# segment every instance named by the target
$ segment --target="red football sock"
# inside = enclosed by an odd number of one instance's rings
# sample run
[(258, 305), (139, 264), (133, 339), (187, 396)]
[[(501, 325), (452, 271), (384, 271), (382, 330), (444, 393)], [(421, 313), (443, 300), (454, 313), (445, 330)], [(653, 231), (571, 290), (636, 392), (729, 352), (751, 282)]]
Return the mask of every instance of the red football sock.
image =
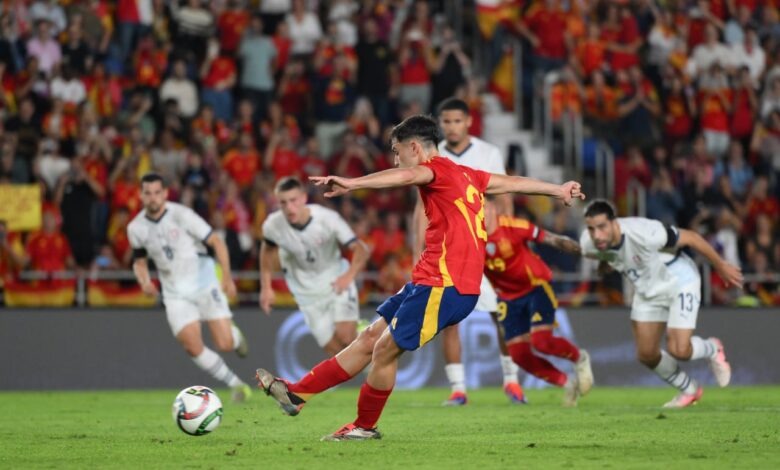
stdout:
[(375, 428), (387, 400), (392, 392), (392, 389), (386, 390), (378, 390), (371, 387), (368, 383), (364, 383), (361, 388), (358, 400), (358, 414), (357, 419), (353, 422), (357, 426), (366, 429), (371, 429)]
[(541, 353), (566, 359), (576, 363), (580, 356), (579, 349), (566, 339), (564, 338), (553, 336), (552, 331), (548, 330), (542, 330), (531, 333), (531, 342), (534, 348)]
[(529, 373), (549, 383), (560, 387), (564, 386), (567, 380), (567, 376), (546, 359), (533, 354), (530, 343), (526, 342), (521, 342), (507, 345), (510, 355), (515, 363)]
[(340, 366), (335, 357), (333, 357), (320, 363), (316, 366), (298, 382), (293, 384), (288, 384), (288, 390), (298, 395), (305, 400), (314, 395), (322, 392), (348, 380), (353, 377)]

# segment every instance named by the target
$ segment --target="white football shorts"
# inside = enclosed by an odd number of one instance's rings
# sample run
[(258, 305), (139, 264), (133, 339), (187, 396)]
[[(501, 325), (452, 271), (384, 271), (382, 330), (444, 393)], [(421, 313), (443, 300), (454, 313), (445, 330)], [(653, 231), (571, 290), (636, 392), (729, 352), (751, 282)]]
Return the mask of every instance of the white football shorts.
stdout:
[(336, 322), (359, 321), (359, 304), (357, 287), (353, 281), (348, 289), (338, 295), (333, 293), (315, 302), (298, 306), (303, 314), (306, 323), (319, 346), (323, 347), (333, 338)]
[(213, 320), (224, 318), (232, 318), (232, 314), (226, 297), (219, 286), (215, 284), (209, 288), (198, 292), (190, 296), (182, 298), (167, 298), (163, 295), (163, 302), (165, 306), (167, 319), (170, 327), (175, 337), (187, 325), (194, 322)]

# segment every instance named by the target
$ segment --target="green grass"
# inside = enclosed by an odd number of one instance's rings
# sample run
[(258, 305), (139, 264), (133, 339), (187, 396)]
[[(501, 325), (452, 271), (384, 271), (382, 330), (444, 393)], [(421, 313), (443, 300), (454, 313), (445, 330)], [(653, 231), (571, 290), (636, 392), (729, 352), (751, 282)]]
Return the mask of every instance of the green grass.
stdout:
[[(704, 401), (689, 410), (661, 411), (658, 406), (674, 395), (672, 389), (596, 389), (573, 410), (559, 407), (561, 390), (530, 391), (531, 405), (510, 405), (498, 388), (470, 392), (470, 405), (456, 409), (439, 407), (447, 391), (438, 389), (393, 393), (379, 426), (386, 438), (378, 442), (320, 443), (319, 438), (354, 418), (357, 389), (342, 389), (317, 397), (295, 418), (284, 417), (269, 398), (257, 393), (246, 405), (226, 404), (224, 422), (213, 434), (190, 438), (175, 427), (169, 411), (176, 391), (57, 392), (0, 393), (0, 468), (93, 468), (98, 467), (143, 468), (176, 467), (201, 468), (345, 468), (584, 468), (780, 468), (780, 386), (705, 390)], [(228, 391), (218, 391), (226, 399)]]

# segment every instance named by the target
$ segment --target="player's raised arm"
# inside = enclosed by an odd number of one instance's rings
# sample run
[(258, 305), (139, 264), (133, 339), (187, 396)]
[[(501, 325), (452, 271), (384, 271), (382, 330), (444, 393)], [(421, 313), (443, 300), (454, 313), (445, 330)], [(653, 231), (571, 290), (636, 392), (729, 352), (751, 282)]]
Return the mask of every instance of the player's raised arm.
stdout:
[(228, 250), (224, 241), (217, 234), (213, 233), (204, 241), (207, 245), (214, 249), (215, 255), (222, 271), (222, 287), (226, 295), (230, 298), (236, 297), (236, 289), (235, 282), (233, 281)]
[(335, 176), (310, 177), (310, 179), (316, 186), (327, 185), (331, 186), (331, 191), (325, 193), (325, 197), (337, 197), (352, 191), (360, 189), (380, 189), (427, 184), (433, 180), (433, 172), (429, 169), (423, 166), (417, 166), (409, 168), (398, 168), (385, 170), (356, 178), (346, 178)]
[(581, 255), (581, 248), (578, 242), (567, 236), (554, 233), (545, 230), (544, 235), (543, 244), (551, 246), (561, 251), (576, 255)]
[(259, 266), (260, 270), (261, 289), (260, 294), (260, 307), (266, 314), (270, 314), (272, 305), (275, 300), (275, 294), (272, 287), (272, 272), (274, 264), (273, 261), (278, 255), (278, 246), (271, 244), (268, 240), (264, 240), (261, 245)]
[(568, 207), (574, 198), (584, 200), (585, 196), (581, 191), (580, 183), (574, 181), (570, 181), (561, 185), (549, 183), (532, 178), (517, 176), (512, 176), (496, 174), (491, 174), (486, 191), (487, 194), (519, 193), (531, 195), (543, 195), (561, 199)]
[(729, 263), (721, 257), (709, 243), (700, 235), (693, 231), (685, 229), (679, 229), (679, 235), (676, 246), (677, 248), (688, 247), (705, 256), (721, 277), (728, 285), (741, 288), (743, 284), (743, 275), (740, 268)]

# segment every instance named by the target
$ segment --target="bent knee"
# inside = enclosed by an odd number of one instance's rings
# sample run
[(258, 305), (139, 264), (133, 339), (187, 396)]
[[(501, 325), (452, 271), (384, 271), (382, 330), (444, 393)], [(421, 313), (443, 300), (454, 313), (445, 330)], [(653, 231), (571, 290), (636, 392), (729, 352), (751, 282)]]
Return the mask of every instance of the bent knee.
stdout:
[(690, 344), (668, 343), (667, 346), (667, 350), (669, 354), (673, 357), (678, 360), (689, 360), (692, 354), (692, 348)]
[(656, 366), (660, 360), (661, 356), (660, 351), (656, 350), (637, 350), (636, 357), (639, 362), (648, 367), (652, 368)]

